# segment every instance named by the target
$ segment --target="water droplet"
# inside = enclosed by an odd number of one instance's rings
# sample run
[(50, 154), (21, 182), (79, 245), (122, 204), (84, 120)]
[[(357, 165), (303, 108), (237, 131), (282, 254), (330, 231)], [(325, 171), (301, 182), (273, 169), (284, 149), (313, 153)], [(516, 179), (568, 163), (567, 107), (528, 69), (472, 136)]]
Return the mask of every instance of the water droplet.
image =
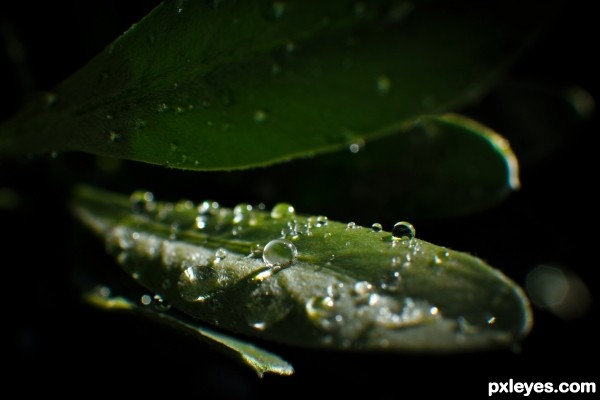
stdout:
[(373, 223), (372, 226), (372, 231), (375, 232), (381, 232), (382, 230), (382, 225), (379, 223)]
[(360, 229), (360, 225), (359, 227), (355, 222), (349, 222), (347, 225), (346, 229), (349, 230)]
[(254, 257), (261, 257), (263, 253), (264, 248), (260, 243), (256, 243), (251, 246), (251, 253), (250, 255)]
[(105, 117), (107, 120), (112, 120), (113, 118), (114, 117), (110, 114), (106, 114)]
[(279, 203), (275, 205), (271, 211), (271, 218), (275, 219), (292, 218), (295, 216), (295, 211), (294, 207), (290, 204), (286, 203)]
[(331, 317), (333, 312), (333, 309), (335, 305), (335, 301), (330, 297), (315, 296), (311, 298), (306, 302), (305, 307), (307, 314), (310, 318), (319, 322), (324, 322), (323, 319)]
[(218, 202), (210, 200), (204, 200), (198, 207), (198, 213), (201, 215), (217, 215), (219, 212), (220, 207)]
[(191, 302), (197, 301), (201, 302), (206, 300), (217, 287), (217, 275), (215, 271), (208, 266), (192, 266), (185, 269), (180, 275), (178, 282), (178, 286), (181, 297), (185, 300)]
[(207, 217), (202, 215), (197, 217), (196, 216), (195, 223), (197, 228), (201, 230), (206, 228), (207, 226)]
[(152, 210), (154, 205), (154, 196), (152, 192), (144, 191), (136, 191), (130, 196), (130, 200), (132, 207), (133, 212), (139, 213)]
[(159, 294), (155, 294), (153, 298), (153, 303), (156, 309), (160, 311), (168, 311), (171, 307), (171, 305)]
[(376, 82), (376, 86), (378, 93), (383, 95), (388, 93), (390, 91), (391, 87), (391, 81), (389, 77), (385, 75), (381, 75), (377, 78)]
[(151, 303), (152, 305), (152, 298), (150, 295), (146, 294), (143, 294), (140, 299), (140, 303), (144, 306), (149, 306)]
[(276, 239), (271, 241), (264, 247), (263, 254), (263, 260), (268, 267), (285, 267), (293, 263), (297, 257), (297, 247), (291, 242), (284, 239)]
[(256, 282), (261, 282), (267, 279), (272, 276), (275, 272), (276, 268), (265, 268), (253, 276), (252, 280)]
[(234, 207), (233, 212), (234, 216), (233, 221), (235, 223), (239, 223), (243, 221), (248, 219), (251, 216), (253, 208), (250, 204), (244, 203), (240, 203)]
[(372, 292), (373, 288), (372, 284), (366, 281), (360, 281), (355, 283), (353, 289), (355, 294), (362, 296), (368, 295)]
[(222, 248), (219, 248), (215, 253), (215, 258), (221, 260), (227, 257), (227, 253), (228, 254), (226, 250)]
[(356, 143), (354, 143), (349, 146), (350, 153), (357, 154), (360, 150), (360, 146)]
[(395, 240), (404, 239), (411, 239), (415, 237), (415, 229), (412, 224), (402, 221), (395, 224), (392, 231), (392, 235)]
[(286, 43), (285, 48), (288, 53), (293, 53), (296, 47), (294, 42), (290, 41)]
[(435, 265), (441, 265), (443, 262), (442, 258), (438, 255), (435, 255), (433, 259)]
[(283, 15), (285, 11), (286, 5), (284, 2), (279, 1), (275, 1), (272, 5), (272, 10), (273, 16), (277, 19), (281, 18)]
[(496, 320), (496, 317), (494, 316), (490, 316), (486, 321), (488, 325), (492, 325), (495, 324)]
[(108, 135), (108, 139), (110, 143), (115, 143), (119, 141), (121, 137), (122, 136), (114, 131), (109, 131)]
[(255, 111), (254, 116), (254, 121), (258, 123), (260, 123), (264, 122), (267, 118), (267, 113), (263, 110), (259, 109)]
[(344, 288), (344, 284), (340, 282), (338, 283), (329, 285), (326, 289), (327, 295), (329, 297), (334, 300), (338, 300), (341, 296), (341, 292)]
[(266, 329), (267, 325), (264, 321), (260, 321), (262, 322), (256, 322), (251, 324), (252, 327), (258, 330), (263, 331)]
[(101, 297), (105, 298), (109, 298), (111, 295), (111, 290), (109, 287), (100, 285), (102, 286), (97, 286), (93, 289), (94, 293)]
[(191, 200), (183, 199), (179, 201), (178, 201), (175, 206), (175, 210), (178, 212), (183, 212), (192, 210), (194, 208), (194, 204)]
[(327, 225), (328, 221), (328, 218), (325, 216), (317, 216), (315, 224), (315, 227), (319, 228), (324, 226)]
[(161, 113), (162, 113), (168, 110), (168, 107), (166, 103), (162, 103), (158, 105), (157, 106), (157, 111)]

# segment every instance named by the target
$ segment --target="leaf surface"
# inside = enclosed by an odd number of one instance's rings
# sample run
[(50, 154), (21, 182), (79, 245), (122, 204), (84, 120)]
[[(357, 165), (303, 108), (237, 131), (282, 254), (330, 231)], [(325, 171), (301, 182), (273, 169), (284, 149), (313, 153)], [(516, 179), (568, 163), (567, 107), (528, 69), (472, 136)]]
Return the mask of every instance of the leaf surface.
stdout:
[(36, 101), (0, 128), (0, 155), (75, 150), (186, 169), (219, 170), (257, 166), (337, 149), (353, 142), (358, 137), (367, 140), (403, 130), (406, 123), (423, 114), (446, 110), (478, 95), (496, 77), (498, 70), (537, 32), (551, 7), (540, 8), (533, 2), (500, 1), (474, 2), (323, 1), (171, 1), (163, 3), (75, 74)]
[(329, 221), (321, 216), (306, 217), (295, 214), (289, 205), (279, 204), (269, 212), (252, 209), (248, 204), (239, 204), (234, 210), (218, 206), (215, 201), (206, 201), (197, 206), (187, 200), (176, 204), (155, 202), (149, 192), (134, 193), (132, 202), (127, 197), (83, 186), (74, 194), (73, 211), (82, 221), (105, 240), (107, 247), (128, 274), (153, 293), (157, 293), (182, 312), (223, 329), (288, 344), (318, 348), (428, 352), (445, 352), (509, 346), (527, 334), (531, 325), (531, 313), (528, 302), (520, 288), (507, 278), (475, 257), (435, 245), (413, 237), (408, 225), (396, 226), (393, 235), (376, 227), (372, 229)]

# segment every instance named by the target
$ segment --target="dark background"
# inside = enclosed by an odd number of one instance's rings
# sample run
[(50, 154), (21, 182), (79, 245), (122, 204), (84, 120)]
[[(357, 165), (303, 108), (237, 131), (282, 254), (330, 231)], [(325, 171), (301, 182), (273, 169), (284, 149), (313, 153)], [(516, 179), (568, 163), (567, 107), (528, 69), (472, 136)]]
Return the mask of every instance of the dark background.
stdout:
[[(40, 390), (85, 395), (102, 392), (187, 392), (195, 396), (251, 397), (303, 395), (356, 395), (366, 388), (368, 398), (407, 398), (436, 395), (485, 397), (488, 381), (599, 382), (596, 364), (598, 353), (595, 304), (581, 318), (566, 321), (545, 310), (535, 309), (535, 327), (518, 352), (499, 351), (453, 356), (366, 355), (323, 352), (265, 344), (293, 364), (297, 372), (290, 379), (268, 376), (260, 380), (250, 371), (191, 338), (137, 318), (98, 311), (81, 304), (72, 266), (92, 259), (94, 263), (111, 263), (100, 244), (78, 228), (67, 212), (65, 200), (69, 183), (78, 178), (96, 179), (89, 156), (59, 155), (0, 162), (0, 187), (11, 188), (20, 200), (12, 207), (0, 209), (4, 308), (2, 328), (5, 334), (2, 360), (11, 372), (1, 380), (24, 392)], [(595, 187), (598, 181), (594, 141), (598, 126), (597, 117), (576, 122), (551, 112), (542, 102), (521, 95), (520, 88), (530, 83), (547, 88), (552, 92), (567, 85), (578, 85), (593, 95), (597, 95), (596, 29), (593, 8), (582, 1), (566, 4), (550, 28), (506, 74), (506, 82), (466, 112), (507, 135), (521, 161), (522, 189), (493, 209), (467, 217), (434, 221), (415, 221), (420, 238), (481, 256), (523, 286), (528, 272), (538, 264), (548, 264), (574, 271), (587, 285), (593, 296), (597, 295), (599, 259), (595, 245), (597, 221)], [(36, 91), (50, 89), (76, 70), (157, 3), (152, 1), (68, 1), (33, 4), (24, 2), (0, 5), (0, 21), (3, 38), (11, 38), (0, 55), (2, 118), (8, 118)], [(239, 198), (240, 187), (221, 184), (218, 194), (201, 187), (197, 196), (184, 189), (200, 175), (144, 166), (133, 166), (146, 188), (166, 175), (172, 190), (167, 196), (213, 197), (227, 205), (254, 199)], [(206, 179), (236, 182), (229, 176), (214, 174)], [(366, 226), (373, 222), (355, 217), (356, 222)], [(394, 220), (379, 221), (390, 227)]]

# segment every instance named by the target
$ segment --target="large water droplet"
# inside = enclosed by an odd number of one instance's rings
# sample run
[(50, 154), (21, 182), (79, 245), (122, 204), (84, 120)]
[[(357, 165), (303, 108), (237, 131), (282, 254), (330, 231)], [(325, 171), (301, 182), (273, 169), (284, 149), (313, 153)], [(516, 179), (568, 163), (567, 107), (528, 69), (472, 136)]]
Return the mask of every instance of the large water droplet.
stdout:
[(397, 240), (402, 239), (410, 239), (414, 238), (416, 233), (415, 229), (412, 224), (402, 221), (395, 224), (393, 228), (392, 233), (393, 238)]
[(290, 204), (286, 203), (277, 203), (273, 208), (271, 212), (271, 218), (275, 219), (292, 218), (295, 216), (295, 211), (294, 207)]
[(382, 225), (379, 223), (373, 223), (372, 226), (372, 231), (375, 232), (381, 232), (382, 230)]
[(284, 239), (276, 239), (271, 241), (264, 247), (263, 254), (263, 260), (268, 267), (285, 267), (293, 263), (297, 257), (297, 247), (291, 242)]
[(178, 286), (181, 297), (185, 300), (190, 302), (199, 301), (201, 302), (207, 299), (216, 288), (216, 281), (217, 275), (215, 271), (208, 266), (192, 266), (185, 269), (180, 275), (178, 282)]

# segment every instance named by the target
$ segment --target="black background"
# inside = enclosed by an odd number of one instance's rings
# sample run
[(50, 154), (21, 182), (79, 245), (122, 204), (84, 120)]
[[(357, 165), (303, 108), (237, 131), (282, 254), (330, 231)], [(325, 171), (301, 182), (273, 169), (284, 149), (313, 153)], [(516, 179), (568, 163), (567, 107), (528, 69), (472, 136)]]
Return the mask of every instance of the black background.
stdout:
[[(362, 389), (368, 398), (408, 398), (436, 395), (485, 397), (488, 381), (597, 381), (598, 377), (595, 320), (598, 308), (594, 305), (584, 318), (565, 322), (547, 311), (535, 309), (535, 327), (517, 353), (508, 350), (453, 356), (364, 355), (323, 352), (264, 344), (293, 363), (297, 373), (287, 378), (268, 376), (260, 380), (250, 371), (191, 338), (139, 319), (99, 311), (81, 304), (71, 267), (82, 260), (80, 253), (98, 263), (113, 262), (103, 254), (102, 246), (78, 229), (67, 212), (64, 198), (71, 177), (64, 176), (65, 168), (76, 166), (89, 177), (90, 160), (86, 156), (60, 156), (0, 162), (0, 186), (14, 188), (21, 200), (16, 210), (0, 210), (4, 309), (2, 329), (9, 337), (3, 341), (3, 362), (10, 372), (2, 380), (24, 392), (38, 391), (81, 394), (162, 392), (173, 395), (185, 392), (196, 397), (332, 396), (358, 395)], [(543, 135), (539, 144), (518, 146), (518, 137), (513, 142), (517, 155), (522, 157), (522, 189), (496, 208), (469, 217), (417, 224), (419, 236), (429, 241), (477, 254), (522, 285), (529, 270), (542, 263), (568, 268), (584, 279), (593, 295), (597, 294), (596, 270), (600, 267), (596, 247), (597, 166), (595, 140), (599, 122), (593, 117), (571, 128), (548, 133), (557, 144), (545, 146)], [(0, 117), (9, 118), (35, 90), (48, 90), (72, 73), (154, 6), (155, 2), (69, 1), (62, 2), (2, 4), (0, 18), (3, 32), (19, 38), (25, 51), (21, 64), (13, 64), (3, 51), (1, 55), (2, 107)], [(597, 95), (596, 29), (593, 9), (584, 2), (569, 2), (551, 27), (506, 75), (507, 81), (544, 83), (550, 87), (575, 84)], [(465, 110), (511, 137), (511, 133), (500, 129), (512, 101), (497, 90), (489, 95), (481, 105)], [(167, 176), (174, 186), (172, 197), (184, 192), (183, 183), (200, 179), (193, 174), (148, 167), (133, 167), (152, 174)], [(233, 187), (228, 193), (211, 194), (203, 188), (196, 198), (213, 197), (230, 206), (241, 200)], [(556, 116), (548, 114), (549, 126), (563, 126)], [(540, 147), (542, 155), (529, 161), (526, 156)], [(356, 222), (365, 225), (372, 223), (357, 218)], [(395, 221), (382, 221), (387, 227)]]

